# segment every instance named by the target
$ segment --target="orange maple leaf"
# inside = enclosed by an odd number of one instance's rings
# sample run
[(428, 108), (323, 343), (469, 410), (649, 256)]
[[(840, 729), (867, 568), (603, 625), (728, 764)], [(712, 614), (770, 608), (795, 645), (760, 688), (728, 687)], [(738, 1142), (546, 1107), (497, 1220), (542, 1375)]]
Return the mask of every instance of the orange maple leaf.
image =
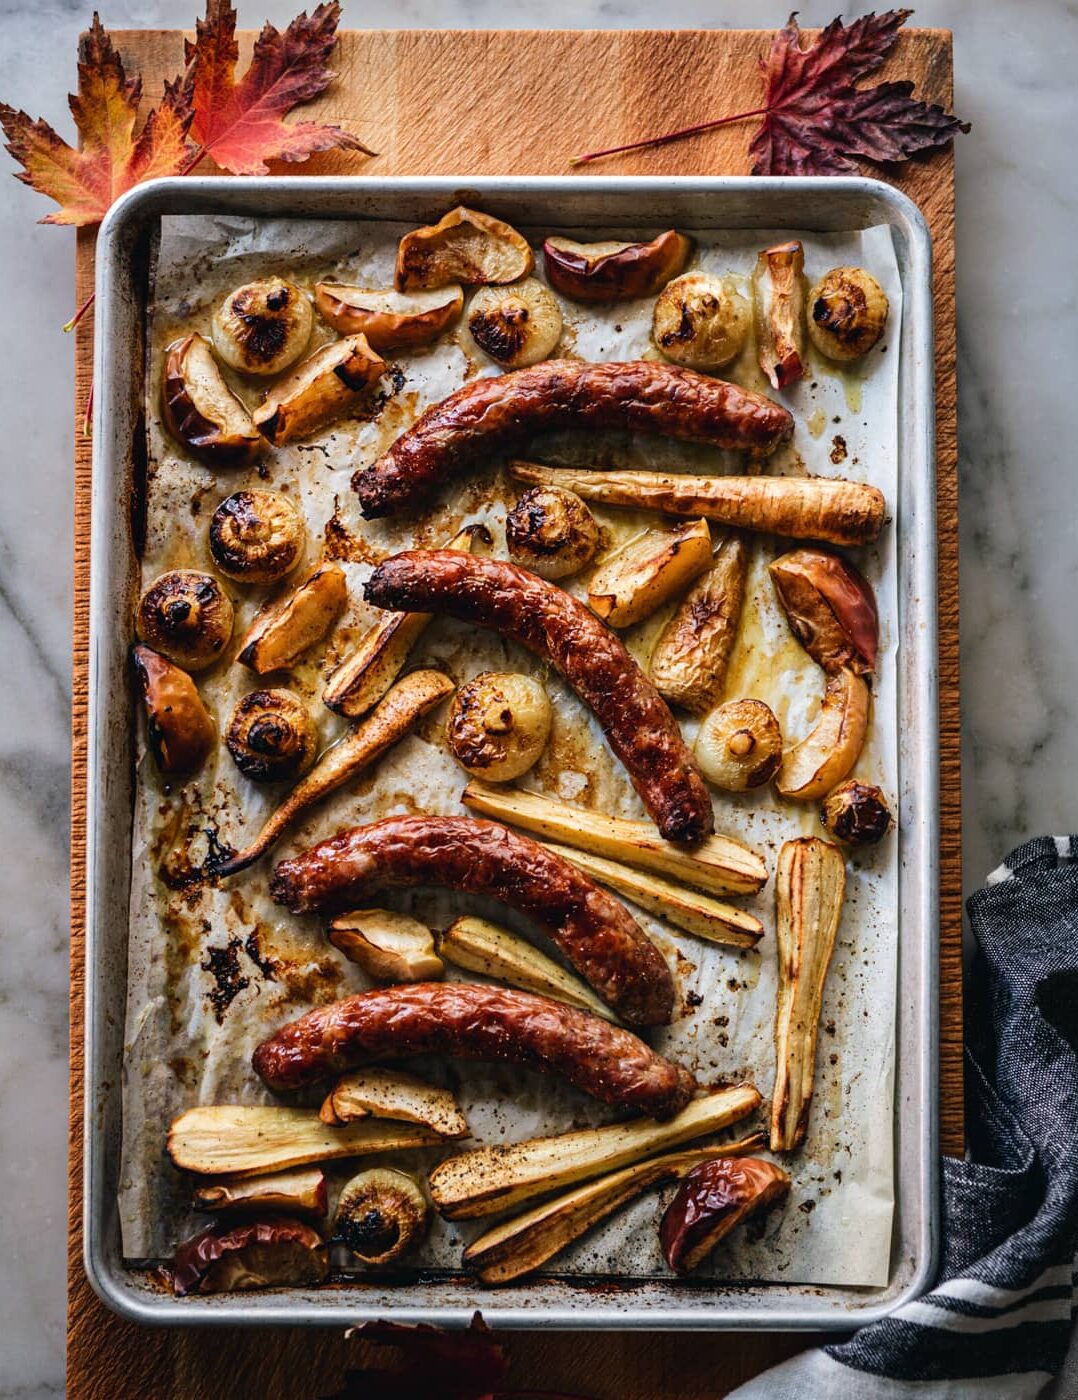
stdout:
[(7, 149), (24, 168), (17, 178), (59, 203), (61, 209), (46, 216), (41, 222), (82, 226), (99, 222), (115, 199), (142, 180), (178, 173), (190, 162), (191, 151), (185, 140), (192, 118), (189, 95), (180, 81), (165, 86), (162, 103), (150, 113), (137, 138), (134, 130), (142, 91), (140, 78), (127, 79), (121, 60), (95, 12), (90, 31), (81, 37), (78, 55), (78, 95), (68, 99), (81, 141), (81, 149), (73, 149), (45, 120), (32, 120), (26, 113), (0, 103), (0, 123), (7, 138)]
[(282, 33), (267, 22), (256, 41), (251, 64), (238, 83), (235, 74), (240, 50), (235, 37), (236, 14), (229, 0), (208, 0), (206, 18), (197, 22), (195, 42), (184, 44), (188, 68), (186, 79), (193, 109), (192, 136), (218, 165), (235, 174), (267, 174), (266, 160), (302, 161), (314, 152), (338, 147), (374, 154), (353, 135), (337, 126), (313, 122), (284, 123), (281, 118), (294, 107), (319, 95), (335, 76), (325, 63), (335, 43), (340, 10), (337, 0), (319, 6), (309, 18), (304, 11)]

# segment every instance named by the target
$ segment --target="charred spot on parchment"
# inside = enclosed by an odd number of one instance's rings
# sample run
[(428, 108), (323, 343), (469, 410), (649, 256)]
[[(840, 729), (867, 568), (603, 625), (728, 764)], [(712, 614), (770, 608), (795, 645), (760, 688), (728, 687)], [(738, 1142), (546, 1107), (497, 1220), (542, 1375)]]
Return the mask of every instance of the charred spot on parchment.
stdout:
[(222, 1025), (225, 1014), (236, 996), (250, 985), (250, 978), (243, 975), (240, 970), (239, 953), (243, 945), (239, 937), (234, 937), (223, 947), (210, 946), (206, 950), (204, 959), (200, 964), (201, 969), (209, 973), (214, 980), (214, 989), (207, 994), (217, 1022)]

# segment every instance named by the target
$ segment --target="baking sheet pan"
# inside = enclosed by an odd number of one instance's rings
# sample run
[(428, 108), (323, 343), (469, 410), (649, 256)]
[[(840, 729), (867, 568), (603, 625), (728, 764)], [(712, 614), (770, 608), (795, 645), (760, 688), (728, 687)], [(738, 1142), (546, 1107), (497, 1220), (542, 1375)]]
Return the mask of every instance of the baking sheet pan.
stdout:
[[(901, 937), (895, 1169), (898, 1209), (891, 1274), (886, 1286), (863, 1290), (814, 1290), (787, 1284), (733, 1289), (707, 1280), (688, 1287), (663, 1279), (632, 1286), (620, 1297), (560, 1279), (482, 1295), (485, 1314), (518, 1325), (537, 1308), (549, 1322), (569, 1305), (576, 1325), (747, 1325), (819, 1325), (886, 1304), (924, 1282), (932, 1257), (932, 1136), (934, 1009), (930, 957), (935, 926), (924, 897), (933, 885), (934, 763), (935, 717), (931, 680), (934, 647), (932, 567), (929, 281), (927, 236), (911, 206), (887, 187), (864, 181), (479, 181), (460, 191), (454, 182), (298, 181), (161, 182), (151, 205), (111, 220), (103, 235), (101, 268), (103, 311), (98, 348), (99, 414), (95, 494), (105, 479), (130, 490), (139, 471), (130, 451), (138, 436), (140, 325), (146, 282), (141, 273), (159, 213), (177, 211), (427, 220), (461, 196), (523, 225), (623, 228), (633, 236), (649, 222), (703, 228), (856, 228), (890, 223), (903, 283), (900, 474), (896, 508), (899, 548), (899, 729), (904, 737), (900, 765), (902, 827), (899, 904)], [(95, 664), (111, 644), (113, 670), (92, 691), (91, 737), (123, 748), (113, 754), (109, 817), (115, 845), (130, 841), (130, 787), (124, 795), (120, 775), (131, 770), (131, 725), (118, 719), (129, 707), (123, 668), (134, 567), (115, 492), (95, 499), (95, 591), (107, 566), (106, 619), (95, 605)], [(399, 1291), (372, 1284), (311, 1294), (250, 1295), (240, 1300), (199, 1300), (194, 1313), (250, 1320), (331, 1320), (326, 1308), (429, 1316), (475, 1305), (473, 1284), (439, 1277)], [(108, 1268), (110, 1288), (92, 1265), (101, 1257), (90, 1247), (91, 1275), (108, 1296), (121, 1286), (127, 1311), (140, 1309), (138, 1277)], [(126, 884), (114, 851), (108, 883), (90, 888), (91, 914), (103, 893), (126, 900)], [(104, 1196), (88, 1221), (88, 1235), (102, 1241), (103, 1210), (114, 1211)], [(123, 967), (109, 981), (113, 1014), (122, 1013)], [(149, 1304), (156, 1318), (188, 1309), (161, 1298)], [(102, 1047), (93, 1016), (89, 1062), (95, 1070)], [(95, 1145), (90, 1142), (90, 1200), (96, 1199)], [(115, 1093), (94, 1098), (95, 1122)], [(107, 565), (100, 564), (104, 534)], [(90, 917), (91, 939), (100, 926)]]

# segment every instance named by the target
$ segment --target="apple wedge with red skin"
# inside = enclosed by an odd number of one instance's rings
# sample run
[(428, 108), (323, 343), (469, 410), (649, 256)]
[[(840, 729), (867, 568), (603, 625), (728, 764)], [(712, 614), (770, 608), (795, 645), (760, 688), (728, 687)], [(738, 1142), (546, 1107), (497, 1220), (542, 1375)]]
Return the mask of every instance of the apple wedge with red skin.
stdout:
[(162, 419), (170, 435), (206, 466), (232, 468), (252, 465), (267, 449), (267, 441), (259, 431), (246, 407), (228, 386), (207, 339), (196, 333), (173, 342), (166, 349), (161, 388)]
[(553, 288), (571, 300), (587, 303), (605, 303), (630, 300), (654, 295), (684, 268), (692, 249), (692, 240), (674, 230), (669, 230), (647, 243), (602, 242), (583, 244), (559, 237), (548, 238), (544, 244), (544, 260), (547, 279)]
[(816, 548), (799, 548), (780, 556), (769, 565), (769, 573), (793, 633), (810, 656), (830, 676), (847, 666), (858, 675), (871, 675), (877, 662), (879, 631), (877, 606), (871, 585), (855, 567), (837, 553)]
[(790, 1178), (780, 1167), (764, 1159), (725, 1157), (706, 1162), (692, 1170), (682, 1183), (662, 1219), (660, 1237), (664, 1257), (671, 1270), (685, 1275), (696, 1268), (724, 1237), (749, 1216), (773, 1205), (786, 1196), (790, 1188)]
[(181, 1296), (193, 1293), (205, 1294), (279, 1286), (301, 1287), (321, 1284), (329, 1272), (329, 1251), (321, 1235), (308, 1223), (283, 1215), (269, 1215), (229, 1226), (214, 1225), (180, 1245), (171, 1264), (173, 1292)]

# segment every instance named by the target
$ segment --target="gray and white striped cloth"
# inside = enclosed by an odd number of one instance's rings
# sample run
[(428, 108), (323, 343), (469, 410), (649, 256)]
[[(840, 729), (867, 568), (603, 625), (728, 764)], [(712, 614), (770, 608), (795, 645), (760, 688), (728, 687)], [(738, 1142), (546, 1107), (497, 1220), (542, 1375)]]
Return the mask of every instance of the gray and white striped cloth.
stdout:
[(967, 1158), (943, 1160), (942, 1265), (937, 1288), (838, 1345), (807, 1351), (732, 1392), (729, 1400), (1026, 1400), (1041, 1396), (1072, 1400), (1078, 1397), (1078, 1364), (1067, 1353), (1078, 1304), (1075, 1281), (1078, 1234), (1078, 837), (1045, 837), (1020, 846), (967, 903), (977, 949), (966, 984)]

